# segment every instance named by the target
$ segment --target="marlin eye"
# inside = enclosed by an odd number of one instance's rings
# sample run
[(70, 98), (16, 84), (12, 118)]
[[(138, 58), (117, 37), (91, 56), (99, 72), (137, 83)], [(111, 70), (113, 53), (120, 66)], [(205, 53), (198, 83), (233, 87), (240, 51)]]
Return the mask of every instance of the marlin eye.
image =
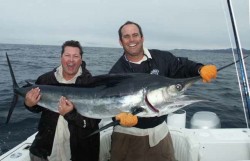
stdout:
[(181, 91), (183, 87), (182, 86), (181, 84), (176, 84), (175, 86), (178, 91)]

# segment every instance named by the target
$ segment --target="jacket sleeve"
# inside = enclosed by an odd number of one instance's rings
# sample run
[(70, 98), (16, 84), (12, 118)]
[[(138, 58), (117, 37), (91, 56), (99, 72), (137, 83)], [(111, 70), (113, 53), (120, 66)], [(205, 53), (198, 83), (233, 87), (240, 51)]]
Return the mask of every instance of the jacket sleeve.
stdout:
[(98, 119), (94, 119), (85, 117), (81, 115), (74, 109), (75, 110), (73, 110), (68, 113), (64, 115), (64, 117), (68, 122), (76, 125), (77, 126), (88, 129), (92, 129), (97, 127), (99, 122), (101, 121)]
[(171, 61), (175, 64), (173, 64), (171, 69), (172, 77), (182, 78), (183, 77), (187, 78), (188, 77), (198, 76), (199, 74), (199, 70), (203, 65), (203, 64), (192, 61), (187, 58), (183, 57), (175, 57), (177, 58), (173, 61)]
[(29, 107), (24, 103), (25, 108), (30, 111), (34, 113), (38, 113), (42, 111), (42, 107), (37, 105), (33, 106), (34, 107)]
[(150, 51), (153, 53), (152, 56), (156, 62), (156, 64), (158, 64), (161, 71), (164, 71), (164, 76), (172, 78), (184, 78), (198, 76), (199, 74), (199, 70), (203, 65), (203, 64), (192, 61), (187, 58), (183, 57), (177, 57), (175, 56), (171, 53), (167, 51), (153, 50)]

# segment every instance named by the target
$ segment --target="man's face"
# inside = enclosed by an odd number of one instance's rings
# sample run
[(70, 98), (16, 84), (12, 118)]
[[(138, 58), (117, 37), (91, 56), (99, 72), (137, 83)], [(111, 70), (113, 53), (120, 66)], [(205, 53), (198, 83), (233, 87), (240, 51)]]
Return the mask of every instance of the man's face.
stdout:
[(136, 56), (143, 55), (143, 45), (144, 39), (140, 34), (139, 30), (137, 26), (133, 24), (128, 24), (123, 27), (121, 31), (122, 35), (120, 42), (121, 46), (123, 46), (126, 55), (130, 57)]
[(61, 56), (61, 62), (63, 69), (63, 75), (64, 79), (69, 80), (73, 78), (76, 74), (77, 73), (80, 66), (81, 66), (82, 60), (80, 53), (80, 49), (76, 47), (66, 46), (64, 50), (64, 52)]

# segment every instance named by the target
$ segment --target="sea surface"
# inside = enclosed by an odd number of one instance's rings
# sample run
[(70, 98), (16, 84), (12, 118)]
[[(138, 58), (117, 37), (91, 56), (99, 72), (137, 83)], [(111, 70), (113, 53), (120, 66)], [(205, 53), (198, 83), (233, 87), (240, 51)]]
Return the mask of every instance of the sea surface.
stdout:
[[(20, 97), (12, 116), (9, 124), (5, 124), (7, 114), (13, 97), (12, 82), (7, 63), (5, 53), (7, 52), (9, 56), (15, 75), (17, 82), (20, 86), (25, 85), (27, 80), (30, 81), (34, 81), (40, 75), (51, 70), (60, 64), (60, 58), (61, 46), (29, 45), (0, 44), (0, 155), (4, 153), (18, 144), (37, 131), (37, 127), (40, 114), (34, 114), (25, 109), (23, 105), (23, 98)], [(187, 127), (189, 127), (189, 120), (194, 113), (198, 111), (211, 111), (216, 113), (220, 118), (222, 128), (242, 128), (246, 127), (245, 117), (236, 74), (235, 66), (233, 65), (219, 72), (216, 80), (208, 84), (205, 84), (200, 81), (194, 84), (191, 88), (186, 91), (187, 94), (206, 101), (204, 101), (184, 107), (187, 113)], [(87, 62), (87, 67), (93, 75), (106, 74), (122, 54), (122, 48), (85, 47), (83, 58)], [(215, 64), (218, 68), (233, 62), (232, 50), (190, 50), (178, 49), (170, 51), (177, 56), (187, 57), (192, 60), (206, 64)], [(246, 58), (246, 68), (250, 69), (250, 58)]]

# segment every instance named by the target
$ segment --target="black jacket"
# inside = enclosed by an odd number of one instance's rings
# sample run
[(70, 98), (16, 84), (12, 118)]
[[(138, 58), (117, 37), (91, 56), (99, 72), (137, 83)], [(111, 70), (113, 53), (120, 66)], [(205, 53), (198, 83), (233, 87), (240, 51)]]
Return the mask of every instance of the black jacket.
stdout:
[[(145, 61), (140, 64), (136, 64), (128, 62), (125, 58), (123, 54), (119, 59), (114, 65), (111, 69), (109, 73), (147, 73), (159, 75), (171, 78), (185, 78), (197, 76), (199, 75), (199, 69), (204, 65), (202, 64), (191, 61), (186, 58), (182, 57), (176, 57), (171, 53), (167, 51), (155, 50), (154, 48), (153, 50), (149, 50), (150, 53), (152, 58)], [(144, 118), (140, 118), (138, 119), (138, 123), (135, 127), (146, 129), (144, 128), (151, 128), (156, 126), (163, 122), (166, 118), (166, 115), (164, 115), (160, 117)]]
[[(74, 110), (65, 115), (64, 117), (68, 122), (68, 126), (70, 133), (70, 140), (71, 156), (73, 161), (98, 161), (99, 155), (99, 144), (100, 140), (99, 138), (99, 134), (94, 135), (86, 139), (85, 137), (94, 131), (98, 129), (98, 124), (101, 120), (87, 118), (81, 115)], [(55, 132), (59, 115), (59, 114), (46, 109), (40, 106), (36, 105), (35, 107), (30, 108), (26, 106), (27, 109), (33, 112), (42, 112), (38, 127), (38, 133), (35, 138), (35, 139), (30, 148), (30, 152), (35, 155), (39, 157), (46, 158), (51, 154)], [(36, 84), (43, 85), (57, 85), (61, 84), (56, 80), (54, 73), (55, 69), (49, 72), (42, 75), (37, 79)], [(77, 78), (75, 84), (80, 85), (85, 85), (90, 82), (92, 77), (88, 70), (85, 67), (85, 61), (82, 64), (82, 75)]]
[(139, 73), (150, 73), (157, 70), (160, 72), (158, 73), (152, 73), (159, 75), (171, 78), (184, 78), (193, 77), (199, 75), (198, 71), (200, 67), (204, 66), (202, 64), (191, 61), (186, 58), (182, 57), (176, 57), (171, 53), (167, 51), (163, 51), (154, 49), (153, 50), (149, 50), (150, 54), (151, 54), (152, 58), (145, 61), (140, 64), (129, 63), (125, 58), (123, 54), (119, 59), (112, 68), (111, 67), (110, 73), (132, 73), (130, 72)]

